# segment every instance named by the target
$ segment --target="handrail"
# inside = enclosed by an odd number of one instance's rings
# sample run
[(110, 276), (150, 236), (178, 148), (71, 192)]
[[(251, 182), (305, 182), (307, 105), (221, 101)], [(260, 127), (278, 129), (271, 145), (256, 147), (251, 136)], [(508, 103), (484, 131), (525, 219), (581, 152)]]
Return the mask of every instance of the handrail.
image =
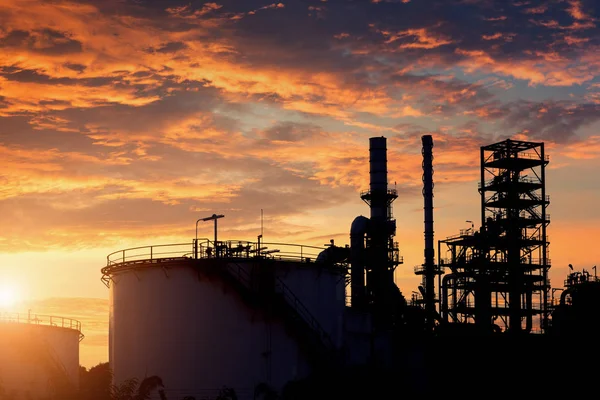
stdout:
[[(482, 186), (486, 188), (498, 184), (502, 184), (515, 183), (507, 180), (503, 180), (503, 176), (498, 175), (490, 179), (483, 181), (483, 186), (481, 181), (478, 182), (478, 188), (482, 189)], [(543, 183), (538, 179), (535, 179), (531, 177), (519, 177), (517, 183), (526, 184), (539, 184)]]
[(57, 316), (32, 314), (16, 313), (2, 312), (4, 313), (0, 313), (0, 323), (18, 323), (40, 325), (51, 326), (72, 329), (81, 332), (81, 322), (77, 320), (69, 318)]
[[(399, 195), (396, 189), (391, 189), (389, 187), (386, 191), (387, 196), (388, 195), (395, 196)], [(372, 190), (371, 189), (367, 189), (365, 190), (361, 190), (360, 195), (361, 198), (372, 194)]]
[(290, 305), (293, 305), (294, 308), (303, 319), (309, 324), (312, 329), (318, 333), (321, 339), (329, 350), (333, 350), (335, 346), (329, 335), (322, 327), (318, 321), (301, 301), (283, 281), (278, 276), (277, 279), (276, 286), (281, 287), (281, 293)]
[[(257, 256), (261, 256), (283, 260), (309, 262), (317, 258), (320, 252), (326, 249), (326, 245), (324, 247), (276, 242), (256, 242), (237, 240), (218, 241), (216, 247), (213, 241), (202, 237), (197, 242), (154, 245), (129, 248), (110, 253), (107, 257), (107, 267), (123, 264), (128, 262), (154, 260), (179, 257), (186, 258), (253, 258)], [(281, 246), (274, 255), (274, 251), (262, 253), (269, 246)]]
[[(314, 331), (318, 334), (320, 338), (328, 349), (332, 350), (336, 348), (329, 334), (324, 330), (319, 322), (304, 304), (284, 282), (277, 276), (275, 287), (289, 305), (293, 307), (298, 314), (310, 327)], [(249, 272), (237, 264), (227, 264), (227, 268), (231, 275), (248, 288), (251, 288), (251, 280)]]

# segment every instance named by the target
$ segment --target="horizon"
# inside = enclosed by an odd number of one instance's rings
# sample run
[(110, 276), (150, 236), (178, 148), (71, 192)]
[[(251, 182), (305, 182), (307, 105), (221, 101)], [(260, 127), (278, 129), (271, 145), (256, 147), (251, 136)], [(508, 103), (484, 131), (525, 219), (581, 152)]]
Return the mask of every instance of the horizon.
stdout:
[(194, 3), (187, 1), (9, 1), (0, 6), (0, 150), (3, 154), (0, 205), (0, 311), (58, 315), (81, 320), (84, 338), (80, 345), (80, 363), (88, 368), (108, 360), (108, 288), (101, 282), (101, 270), (109, 253), (127, 248), (175, 243), (191, 243), (196, 236), (213, 238), (213, 223), (196, 221), (216, 213), (226, 216), (217, 223), (220, 240), (254, 240), (261, 233), (264, 241), (324, 246), (331, 240), (341, 246), (348, 244), (351, 220), (370, 211), (359, 195), (369, 183), (369, 137), (387, 137), (388, 184), (399, 192), (392, 209), (397, 223), (396, 239), (405, 262), (397, 268), (394, 280), (407, 298), (422, 280), (412, 270), (424, 261), (421, 136), (433, 136), (434, 240), (441, 240), (480, 222), (479, 147), (509, 139), (544, 143), (549, 160), (545, 191), (550, 197), (548, 226), (551, 287), (561, 288), (570, 268), (591, 270), (599, 261), (600, 214), (597, 203), (600, 192), (600, 63), (599, 6), (592, 0), (514, 2), (410, 0), (380, 0), (361, 3), (326, 1), (222, 1)]

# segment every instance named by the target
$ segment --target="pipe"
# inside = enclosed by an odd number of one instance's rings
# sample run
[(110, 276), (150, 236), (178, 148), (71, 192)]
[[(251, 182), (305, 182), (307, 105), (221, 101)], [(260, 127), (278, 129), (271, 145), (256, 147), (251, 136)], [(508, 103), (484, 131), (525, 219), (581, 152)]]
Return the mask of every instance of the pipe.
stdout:
[(350, 236), (351, 245), (350, 249), (351, 277), (351, 306), (359, 308), (366, 306), (365, 277), (365, 235), (368, 229), (369, 219), (363, 216), (357, 216), (352, 223), (351, 227)]
[(560, 305), (563, 306), (566, 304), (566, 298), (568, 294), (570, 294), (575, 291), (573, 287), (569, 287), (562, 292), (560, 298)]
[(440, 298), (441, 306), (441, 312), (442, 318), (444, 322), (448, 322), (449, 311), (448, 306), (448, 281), (456, 278), (456, 274), (452, 273), (446, 275), (443, 277), (440, 290), (441, 290), (441, 300)]
[(372, 137), (369, 139), (370, 145), (370, 191), (372, 196), (371, 203), (371, 219), (387, 219), (387, 160), (386, 137)]
[(532, 311), (533, 307), (532, 298), (532, 293), (529, 289), (525, 294), (526, 310), (527, 310), (526, 321), (525, 333), (530, 333), (532, 329), (533, 325), (533, 315)]
[(424, 252), (424, 262), (425, 272), (424, 276), (425, 282), (425, 307), (427, 319), (427, 326), (430, 331), (434, 329), (435, 299), (435, 289), (434, 285), (435, 273), (434, 248), (433, 209), (433, 154), (432, 156), (433, 141), (431, 135), (422, 135), (422, 152), (423, 160), (422, 164), (423, 172), (423, 188), (422, 192), (424, 197), (424, 242), (425, 247)]

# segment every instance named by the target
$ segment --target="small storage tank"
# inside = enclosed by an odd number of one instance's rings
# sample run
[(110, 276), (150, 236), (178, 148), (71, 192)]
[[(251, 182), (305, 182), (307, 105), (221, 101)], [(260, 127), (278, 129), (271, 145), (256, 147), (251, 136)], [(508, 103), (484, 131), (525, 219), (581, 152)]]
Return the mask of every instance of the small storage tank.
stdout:
[(110, 289), (109, 344), (109, 359), (116, 385), (128, 379), (157, 375), (163, 380), (167, 398), (213, 397), (224, 387), (233, 388), (240, 399), (254, 399), (254, 388), (262, 382), (279, 391), (288, 381), (304, 377), (319, 366), (325, 368), (339, 361), (339, 348), (342, 342), (343, 316), (345, 305), (345, 271), (334, 263), (315, 262), (323, 248), (280, 244), (256, 243), (238, 241), (218, 242), (217, 251), (212, 242), (204, 241), (195, 246), (185, 245), (156, 246), (119, 251), (108, 256), (108, 264), (103, 270), (103, 279)]
[(10, 313), (0, 313), (0, 387), (9, 399), (38, 399), (45, 398), (53, 394), (68, 393), (73, 390), (77, 390), (79, 385), (79, 342), (83, 338), (80, 322), (72, 319), (54, 316)]

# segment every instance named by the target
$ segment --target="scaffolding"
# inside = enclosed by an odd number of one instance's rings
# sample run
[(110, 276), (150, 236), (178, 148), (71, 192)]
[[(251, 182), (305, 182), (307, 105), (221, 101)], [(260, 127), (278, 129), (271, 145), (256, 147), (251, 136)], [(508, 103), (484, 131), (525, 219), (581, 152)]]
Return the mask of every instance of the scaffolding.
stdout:
[(548, 302), (550, 287), (548, 275), (550, 264), (548, 253), (549, 240), (546, 233), (550, 218), (546, 211), (550, 201), (545, 190), (545, 168), (550, 161), (544, 152), (544, 143), (509, 140), (481, 147), (481, 181), (479, 185), (482, 227), (477, 232), (473, 227), (463, 231), (458, 235), (438, 242), (438, 257), (441, 253), (441, 246), (446, 245), (447, 259), (440, 259), (438, 263), (447, 267), (451, 272), (444, 277), (440, 286), (442, 303), (440, 311), (445, 321), (471, 323), (483, 331), (494, 332), (523, 333), (542, 332), (547, 326), (550, 309)]

